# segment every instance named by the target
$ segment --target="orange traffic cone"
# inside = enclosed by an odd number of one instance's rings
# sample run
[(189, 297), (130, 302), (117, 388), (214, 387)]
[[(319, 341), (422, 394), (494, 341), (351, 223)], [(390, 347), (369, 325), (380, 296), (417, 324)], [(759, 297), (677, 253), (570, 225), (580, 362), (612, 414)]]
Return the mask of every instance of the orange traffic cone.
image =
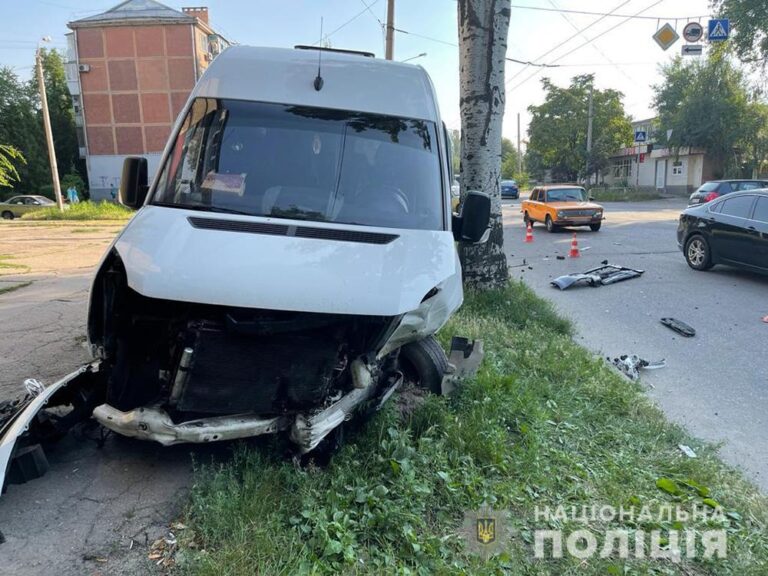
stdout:
[(571, 244), (571, 248), (569, 253), (569, 257), (573, 258), (577, 258), (580, 257), (580, 252), (578, 246), (577, 237), (575, 232), (574, 231)]
[(530, 221), (527, 223), (527, 227), (525, 239), (525, 243), (532, 243), (533, 241), (532, 229), (532, 225)]

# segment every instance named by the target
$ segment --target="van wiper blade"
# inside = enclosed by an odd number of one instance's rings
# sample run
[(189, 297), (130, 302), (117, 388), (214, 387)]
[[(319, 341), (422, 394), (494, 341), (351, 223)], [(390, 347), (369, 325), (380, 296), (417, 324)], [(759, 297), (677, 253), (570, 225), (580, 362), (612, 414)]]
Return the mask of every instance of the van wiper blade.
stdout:
[(183, 209), (206, 212), (225, 213), (252, 216), (258, 216), (250, 212), (242, 211), (234, 209), (215, 206), (198, 205), (190, 204), (191, 205), (161, 202), (153, 202), (151, 205), (166, 207)]

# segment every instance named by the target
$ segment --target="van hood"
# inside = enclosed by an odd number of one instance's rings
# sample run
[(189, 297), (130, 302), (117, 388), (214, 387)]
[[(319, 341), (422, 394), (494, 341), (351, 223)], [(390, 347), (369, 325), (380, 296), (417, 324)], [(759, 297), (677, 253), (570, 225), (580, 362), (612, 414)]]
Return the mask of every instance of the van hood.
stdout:
[(149, 205), (143, 208), (134, 216), (114, 244), (126, 269), (128, 284), (136, 292), (151, 298), (239, 307), (325, 313), (394, 316), (416, 309), (430, 290), (450, 277), (461, 275), (452, 233), (445, 231), (408, 230), (345, 225), (341, 227), (325, 223), (213, 213)]

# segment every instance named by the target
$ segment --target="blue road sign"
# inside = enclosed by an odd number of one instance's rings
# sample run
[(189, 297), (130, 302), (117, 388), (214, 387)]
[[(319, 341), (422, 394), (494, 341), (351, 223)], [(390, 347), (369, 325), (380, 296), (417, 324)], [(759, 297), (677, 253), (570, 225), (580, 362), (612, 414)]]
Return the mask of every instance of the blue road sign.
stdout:
[(647, 135), (646, 131), (642, 130), (636, 130), (635, 132), (635, 136), (634, 141), (637, 142), (645, 142), (647, 139)]
[(723, 41), (728, 40), (730, 28), (729, 19), (712, 19), (708, 21), (708, 41), (713, 42)]

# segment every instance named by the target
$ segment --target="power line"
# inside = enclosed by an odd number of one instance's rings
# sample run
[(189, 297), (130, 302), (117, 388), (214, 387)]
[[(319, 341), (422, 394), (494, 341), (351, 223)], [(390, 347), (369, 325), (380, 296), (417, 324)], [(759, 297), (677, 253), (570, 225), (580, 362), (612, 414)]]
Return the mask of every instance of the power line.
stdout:
[(662, 16), (651, 16), (618, 14), (613, 12), (607, 13), (566, 9), (521, 5), (516, 5), (512, 4), (511, 8), (539, 11), (566, 13), (574, 14), (598, 16), (613, 17), (620, 17), (632, 19), (663, 20), (697, 20), (711, 17), (711, 15), (677, 16), (666, 17)]
[[(552, 63), (558, 62), (559, 61), (608, 33), (614, 30), (632, 19), (631, 17), (627, 17), (617, 24), (607, 29), (596, 36), (579, 45), (575, 49), (571, 50), (566, 54), (555, 59)], [(518, 88), (539, 73), (538, 70), (508, 90), (512, 91)], [(646, 8), (639, 11), (633, 16), (637, 16), (651, 9), (665, 0), (658, 0)]]
[[(592, 44), (592, 46), (608, 63), (613, 64), (620, 73), (625, 76), (628, 80), (633, 81), (633, 79), (622, 69), (614, 64), (612, 60), (596, 45), (598, 44)], [(564, 13), (560, 13), (560, 16), (575, 30), (579, 30), (568, 15)], [(554, 0), (549, 0), (550, 4), (555, 8), (559, 8)], [(582, 38), (588, 39), (583, 35), (580, 31)]]
[[(439, 39), (398, 28), (394, 28), (395, 31), (401, 33), (424, 39), (430, 41), (453, 47), (458, 49), (458, 44)], [(505, 60), (520, 64), (523, 64), (529, 66), (535, 66), (551, 68), (557, 67), (560, 65), (548, 64), (537, 64), (531, 61), (527, 61), (516, 59), (511, 57), (505, 56)]]
[(364, 1), (366, 0), (360, 0), (360, 1), (366, 9), (371, 15), (379, 24), (382, 28), (383, 27), (385, 26), (383, 22), (371, 9), (371, 6), (374, 4), (369, 5)]
[[(328, 38), (336, 33), (351, 23), (370, 10), (370, 8), (377, 4), (379, 0), (374, 0), (369, 4), (365, 4), (364, 2), (365, 8), (353, 16), (348, 20), (329, 33), (323, 37)], [(322, 41), (322, 39), (314, 42), (312, 45), (316, 45)]]
[[(604, 15), (599, 18), (587, 26), (581, 29), (538, 57), (534, 58), (534, 62), (540, 60), (553, 52), (581, 34), (607, 17), (607, 15)], [(523, 68), (505, 81), (505, 87), (515, 78), (524, 72), (526, 68)], [(613, 13), (630, 2), (632, 0), (625, 0), (613, 9), (610, 13)]]

